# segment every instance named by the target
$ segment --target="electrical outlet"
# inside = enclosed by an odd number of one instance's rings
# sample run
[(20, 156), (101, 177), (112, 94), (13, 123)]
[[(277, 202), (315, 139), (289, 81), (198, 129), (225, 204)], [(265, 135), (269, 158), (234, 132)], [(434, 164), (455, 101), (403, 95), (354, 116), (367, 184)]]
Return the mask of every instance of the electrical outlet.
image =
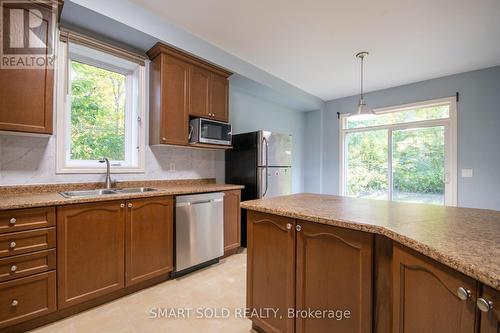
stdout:
[(169, 171), (171, 172), (175, 172), (176, 170), (175, 163), (170, 163)]
[(462, 169), (461, 172), (463, 178), (468, 178), (473, 177), (473, 169)]

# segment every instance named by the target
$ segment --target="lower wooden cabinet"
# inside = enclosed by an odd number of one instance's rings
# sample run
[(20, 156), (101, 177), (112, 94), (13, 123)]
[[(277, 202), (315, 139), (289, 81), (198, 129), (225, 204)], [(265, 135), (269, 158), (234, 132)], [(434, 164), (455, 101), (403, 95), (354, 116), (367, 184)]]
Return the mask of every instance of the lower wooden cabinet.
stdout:
[[(371, 234), (272, 215), (250, 211), (248, 215), (248, 260), (247, 297), (248, 307), (258, 310), (261, 317), (252, 318), (254, 325), (267, 332), (355, 332), (369, 333), (372, 329), (372, 252), (373, 238)], [(276, 317), (272, 312), (267, 318), (263, 309), (279, 309)], [(311, 316), (309, 311), (321, 311)]]
[(40, 316), (53, 312), (57, 309), (56, 294), (56, 273), (53, 271), (47, 272), (0, 283), (0, 328), (16, 324)]
[[(247, 229), (248, 233), (247, 238), (248, 253), (247, 262), (247, 306), (264, 315), (252, 318), (253, 323), (267, 332), (294, 332), (294, 318), (287, 318), (287, 309), (295, 307), (295, 221), (289, 218), (249, 211)], [(276, 315), (266, 309), (280, 309)]]
[[(395, 244), (393, 252), (393, 332), (404, 333), (436, 332), (443, 333), (474, 333), (476, 309), (475, 301), (477, 296), (477, 282), (466, 276), (403, 247)], [(464, 299), (460, 299), (461, 294)]]
[(481, 310), (480, 317), (480, 333), (496, 333), (500, 332), (500, 291), (490, 288), (486, 286), (483, 286), (481, 297), (477, 302), (478, 306)]
[(57, 267), (59, 285), (58, 292), (58, 300), (59, 308), (64, 308), (81, 303), (169, 272), (173, 270), (173, 197), (155, 197), (140, 199), (60, 206), (57, 211), (58, 245), (57, 249), (58, 269)]
[(58, 237), (57, 256), (58, 266), (57, 270), (58, 276), (58, 302), (59, 308), (65, 308), (97, 297), (106, 294), (124, 287), (124, 261), (125, 207), (124, 202), (118, 201), (60, 206), (57, 210), (57, 231)]
[(232, 190), (230, 191), (225, 191), (224, 194), (224, 255), (230, 254), (236, 250), (240, 247), (240, 236), (241, 238), (240, 227), (241, 223), (240, 218), (240, 211), (241, 190)]
[(173, 270), (173, 202), (172, 197), (159, 197), (155, 198), (149, 198), (132, 200), (127, 202), (126, 223), (126, 286), (132, 285), (159, 275), (165, 274)]
[(334, 310), (336, 313), (328, 312), (323, 313), (318, 317), (312, 317), (299, 315), (296, 319), (296, 332), (304, 333), (309, 332), (337, 332), (368, 333), (372, 332), (372, 257), (373, 235), (368, 233), (298, 220), (296, 236), (297, 241), (296, 258), (296, 306), (297, 311), (304, 310), (303, 314), (307, 314), (306, 310)]

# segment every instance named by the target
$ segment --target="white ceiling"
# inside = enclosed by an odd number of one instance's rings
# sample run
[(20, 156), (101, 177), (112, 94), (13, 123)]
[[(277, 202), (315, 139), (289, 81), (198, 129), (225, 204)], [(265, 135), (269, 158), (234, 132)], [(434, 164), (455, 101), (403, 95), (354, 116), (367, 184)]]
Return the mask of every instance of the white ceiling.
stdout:
[(354, 54), (365, 49), (371, 53), (366, 59), (366, 90), (371, 91), (471, 70), (500, 65), (500, 0), (230, 0), (132, 0), (174, 24), (236, 56), (303, 90), (324, 100), (329, 100), (358, 93), (359, 87), (359, 64)]

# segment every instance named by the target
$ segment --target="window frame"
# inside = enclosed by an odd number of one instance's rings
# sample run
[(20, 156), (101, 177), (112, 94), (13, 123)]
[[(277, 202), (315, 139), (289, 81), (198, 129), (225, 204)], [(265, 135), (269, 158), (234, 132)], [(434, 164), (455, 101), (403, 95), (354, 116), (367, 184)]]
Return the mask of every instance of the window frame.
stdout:
[(56, 173), (61, 174), (84, 173), (84, 174), (101, 173), (105, 171), (106, 166), (98, 161), (84, 160), (69, 160), (71, 137), (70, 139), (71, 125), (70, 119), (71, 115), (71, 61), (78, 61), (85, 64), (109, 70), (126, 75), (126, 90), (132, 92), (126, 94), (125, 109), (125, 161), (111, 161), (112, 173), (144, 173), (145, 157), (145, 131), (144, 124), (146, 104), (146, 65), (142, 65), (129, 61), (107, 52), (73, 42), (58, 40), (57, 89), (57, 98)]
[(445, 181), (444, 206), (457, 206), (457, 185), (458, 181), (457, 174), (457, 106), (456, 97), (442, 98), (388, 107), (373, 109), (377, 115), (387, 113), (397, 112), (419, 108), (429, 107), (443, 105), (449, 105), (449, 118), (426, 120), (383, 125), (379, 125), (355, 128), (350, 129), (346, 128), (348, 114), (341, 114), (339, 121), (339, 194), (343, 196), (347, 196), (347, 161), (345, 160), (346, 154), (346, 138), (347, 134), (357, 132), (364, 132), (378, 130), (387, 130), (388, 158), (387, 174), (388, 180), (388, 196), (387, 200), (393, 201), (392, 190), (393, 192), (392, 161), (392, 131), (405, 129), (443, 126), (445, 133)]

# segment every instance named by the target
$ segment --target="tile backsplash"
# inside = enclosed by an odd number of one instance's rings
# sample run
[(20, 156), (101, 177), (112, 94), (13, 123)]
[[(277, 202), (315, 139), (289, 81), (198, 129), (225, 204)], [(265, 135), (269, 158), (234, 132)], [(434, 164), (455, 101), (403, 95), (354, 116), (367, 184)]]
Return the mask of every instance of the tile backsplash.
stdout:
[[(104, 181), (104, 174), (56, 174), (56, 135), (48, 137), (38, 137), (15, 135), (0, 135), (0, 185), (31, 184), (70, 182)], [(154, 179), (184, 179), (215, 178), (219, 176), (221, 170), (215, 170), (224, 164), (224, 153), (220, 151), (205, 150), (176, 147), (152, 147), (146, 146), (145, 172), (137, 174), (113, 174), (111, 178), (119, 180)], [(175, 163), (175, 172), (170, 172), (170, 163)]]

